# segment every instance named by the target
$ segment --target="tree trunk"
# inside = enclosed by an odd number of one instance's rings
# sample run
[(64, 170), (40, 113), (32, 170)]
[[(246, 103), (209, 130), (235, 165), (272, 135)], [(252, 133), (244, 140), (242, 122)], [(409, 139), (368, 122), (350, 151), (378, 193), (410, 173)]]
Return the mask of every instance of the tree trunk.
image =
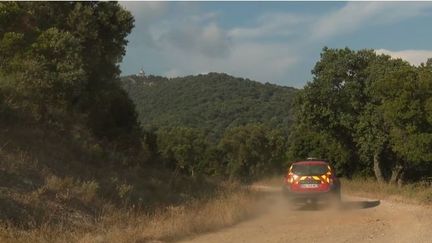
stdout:
[(175, 179), (178, 177), (179, 174), (179, 170), (180, 171), (178, 166), (177, 165), (174, 171), (173, 176), (170, 176), (169, 185), (168, 183), (169, 187), (169, 188), (173, 188), (174, 186)]
[(195, 178), (195, 176), (194, 167), (192, 167), (190, 171), (191, 171), (191, 177), (194, 178)]
[(389, 182), (390, 184), (394, 184), (396, 185), (400, 180), (402, 184), (403, 181), (403, 178), (402, 178), (404, 167), (400, 164), (398, 164), (393, 167), (391, 177)]
[(405, 169), (403, 169), (399, 176), (398, 181), (397, 180), (398, 187), (404, 186), (403, 185), (405, 181), (404, 178), (405, 180)]
[(373, 157), (373, 165), (374, 173), (376, 178), (379, 183), (384, 183), (385, 181), (385, 180), (382, 173), (381, 166), (380, 156), (379, 152), (375, 152), (374, 156)]

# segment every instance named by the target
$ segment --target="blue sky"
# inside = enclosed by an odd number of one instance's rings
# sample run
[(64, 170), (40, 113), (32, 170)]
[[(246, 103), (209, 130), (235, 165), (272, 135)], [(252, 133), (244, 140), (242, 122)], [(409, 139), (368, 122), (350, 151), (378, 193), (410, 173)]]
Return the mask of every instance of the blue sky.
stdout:
[(384, 53), (396, 58), (402, 58), (415, 65), (425, 62), (428, 57), (432, 57), (432, 2), (120, 2), (124, 7), (132, 12), (135, 18), (135, 27), (130, 35), (126, 54), (121, 65), (122, 75), (137, 73), (142, 66), (146, 73), (172, 77), (211, 72), (223, 72), (236, 76), (248, 78), (262, 82), (269, 82), (287, 86), (302, 87), (311, 77), (310, 71), (319, 58), (320, 52), (324, 46), (335, 48), (349, 47), (356, 50), (365, 48), (374, 49), (379, 53)]

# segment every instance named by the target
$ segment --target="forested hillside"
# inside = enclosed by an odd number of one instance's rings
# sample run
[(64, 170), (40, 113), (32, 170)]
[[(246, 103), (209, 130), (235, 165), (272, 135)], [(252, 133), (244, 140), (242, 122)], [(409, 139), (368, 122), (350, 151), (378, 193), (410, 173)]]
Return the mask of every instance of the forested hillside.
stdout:
[[(220, 174), (243, 178), (250, 178), (277, 169), (283, 169), (289, 162), (313, 156), (330, 160), (341, 176), (375, 176), (378, 181), (403, 184), (405, 180), (416, 180), (430, 175), (432, 158), (431, 92), (432, 88), (431, 70), (432, 64), (430, 60), (419, 66), (414, 66), (400, 59), (393, 59), (389, 56), (376, 54), (373, 50), (330, 49), (324, 48), (320, 59), (312, 70), (313, 78), (300, 90), (255, 82), (216, 73), (172, 79), (150, 76), (131, 76), (123, 78), (123, 85), (136, 104), (140, 120), (147, 131), (157, 131), (154, 136), (162, 157), (168, 158), (177, 152), (177, 158), (169, 161), (178, 161), (172, 168), (180, 167), (192, 174), (199, 171), (210, 174)], [(180, 144), (192, 146), (189, 157), (182, 153)], [(200, 143), (188, 142), (179, 138), (199, 138)], [(201, 149), (191, 144), (206, 144)]]
[(264, 84), (246, 79), (233, 77), (226, 74), (216, 73), (208, 73), (210, 74), (168, 79), (154, 76), (128, 76), (122, 78), (123, 86), (135, 103), (141, 124), (148, 129), (179, 126), (201, 129), (213, 139), (219, 139), (226, 129), (253, 123), (261, 123), (271, 127), (281, 129), (287, 132), (293, 122), (292, 101), (297, 89), (270, 84)]

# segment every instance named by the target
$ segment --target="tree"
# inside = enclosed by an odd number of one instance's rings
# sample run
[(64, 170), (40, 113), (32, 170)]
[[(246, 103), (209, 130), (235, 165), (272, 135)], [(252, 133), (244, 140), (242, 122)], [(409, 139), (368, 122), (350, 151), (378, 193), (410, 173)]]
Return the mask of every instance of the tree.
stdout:
[(328, 160), (335, 168), (338, 174), (344, 174), (346, 166), (344, 163), (350, 159), (350, 150), (342, 143), (324, 131), (315, 131), (306, 126), (301, 125), (303, 124), (295, 124), (289, 138), (289, 144), (286, 162), (290, 163), (296, 161), (303, 160), (309, 157), (324, 159)]
[(390, 72), (389, 72), (381, 79), (376, 84), (375, 88), (377, 97), (382, 101), (378, 109), (383, 115), (384, 123), (388, 125), (389, 129), (388, 133), (390, 146), (396, 157), (396, 162), (392, 169), (391, 183), (403, 183), (403, 176), (407, 169), (432, 161), (432, 154), (430, 150), (432, 146), (432, 128), (428, 119), (427, 106), (431, 96), (432, 84), (431, 68), (426, 66), (416, 67), (406, 65)]
[(157, 133), (157, 144), (159, 152), (166, 164), (166, 167), (174, 167), (175, 173), (184, 172), (193, 177), (202, 172), (206, 167), (204, 156), (207, 148), (203, 133), (199, 130), (185, 127), (176, 127), (172, 128), (162, 128)]
[[(31, 111), (36, 119), (44, 123), (65, 123), (74, 114), (85, 122), (99, 138), (111, 141), (126, 137), (132, 138), (137, 142), (137, 137), (141, 136), (133, 104), (123, 91), (119, 82), (119, 63), (125, 53), (126, 39), (133, 27), (133, 16), (116, 2), (59, 2), (55, 3), (29, 2), (6, 2), (0, 4), (0, 68), (1, 88), (14, 91), (9, 100)], [(130, 144), (131, 140), (125, 143)]]
[[(432, 160), (430, 149), (432, 145), (430, 114), (429, 116), (432, 85), (431, 70), (430, 65), (424, 64), (419, 67), (415, 67), (400, 59), (393, 59), (385, 55), (378, 55), (370, 50), (353, 51), (348, 49), (332, 49), (324, 48), (321, 58), (313, 70), (314, 78), (296, 98), (296, 111), (297, 123), (292, 136), (303, 134), (303, 138), (292, 138), (289, 155), (293, 157), (313, 152), (330, 157), (337, 151), (348, 156), (340, 157), (341, 161), (336, 162), (343, 173), (348, 176), (356, 172), (362, 171), (367, 174), (373, 171), (378, 181), (390, 181), (390, 183), (403, 183), (405, 171), (418, 165), (423, 165)], [(317, 152), (314, 146), (320, 146)], [(327, 143), (323, 144), (324, 139)]]
[(358, 115), (358, 121), (355, 125), (355, 129), (354, 138), (361, 161), (367, 161), (367, 163), (373, 170), (378, 182), (385, 182), (389, 176), (388, 170), (391, 170), (394, 164), (395, 153), (391, 150), (389, 136), (390, 126), (385, 120), (380, 107), (383, 101), (377, 94), (377, 89), (381, 79), (393, 71), (410, 65), (399, 59), (392, 59), (386, 55), (380, 55), (370, 61), (367, 70), (367, 76), (364, 94), (366, 103), (363, 110)]
[(282, 136), (279, 131), (273, 131), (260, 124), (249, 124), (227, 130), (224, 135), (219, 144), (219, 148), (224, 152), (224, 164), (230, 178), (238, 178), (244, 180), (250, 180), (269, 173), (275, 168), (280, 168), (285, 159), (286, 146), (286, 137)]
[(368, 75), (368, 66), (370, 62), (376, 58), (376, 54), (371, 50), (363, 50), (356, 52), (347, 48), (343, 49), (332, 49), (324, 48), (320, 59), (317, 63), (312, 71), (313, 77), (313, 81), (308, 83), (296, 98), (296, 118), (298, 123), (316, 133), (325, 132), (325, 136), (338, 143), (344, 154), (350, 154), (346, 157), (341, 157), (342, 161), (335, 162), (340, 165), (340, 171), (344, 174), (349, 176), (359, 169), (359, 156), (356, 149), (356, 145), (354, 136), (355, 132), (355, 126), (358, 122), (359, 115), (367, 102), (365, 91)]
[[(74, 37), (69, 33), (60, 31), (56, 28), (51, 28), (42, 32), (28, 48), (24, 53), (18, 54), (7, 62), (3, 63), (2, 68), (5, 77), (12, 78), (13, 82), (2, 82), (3, 88), (15, 89), (18, 94), (23, 98), (23, 105), (30, 108), (36, 117), (44, 121), (50, 120), (47, 116), (57, 114), (59, 110), (64, 110), (71, 109), (72, 102), (82, 90), (85, 74), (82, 68), (83, 64), (82, 59), (76, 56), (76, 52), (80, 50), (79, 40)], [(3, 36), (3, 41), (7, 42), (11, 39), (17, 40), (17, 35), (13, 33), (8, 33)]]

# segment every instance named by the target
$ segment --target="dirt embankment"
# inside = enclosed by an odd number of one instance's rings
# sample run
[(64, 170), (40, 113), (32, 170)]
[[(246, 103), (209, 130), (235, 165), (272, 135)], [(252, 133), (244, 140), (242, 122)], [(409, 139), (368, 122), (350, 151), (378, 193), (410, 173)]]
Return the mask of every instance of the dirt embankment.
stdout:
[(267, 199), (263, 201), (260, 212), (252, 219), (222, 230), (188, 239), (182, 242), (249, 242), (359, 242), (431, 242), (432, 236), (432, 211), (430, 207), (347, 196), (343, 195), (343, 202), (340, 208), (329, 207), (325, 205), (309, 206), (299, 205), (293, 206), (286, 201), (277, 188), (267, 187), (261, 187), (260, 190), (267, 190), (269, 195)]

